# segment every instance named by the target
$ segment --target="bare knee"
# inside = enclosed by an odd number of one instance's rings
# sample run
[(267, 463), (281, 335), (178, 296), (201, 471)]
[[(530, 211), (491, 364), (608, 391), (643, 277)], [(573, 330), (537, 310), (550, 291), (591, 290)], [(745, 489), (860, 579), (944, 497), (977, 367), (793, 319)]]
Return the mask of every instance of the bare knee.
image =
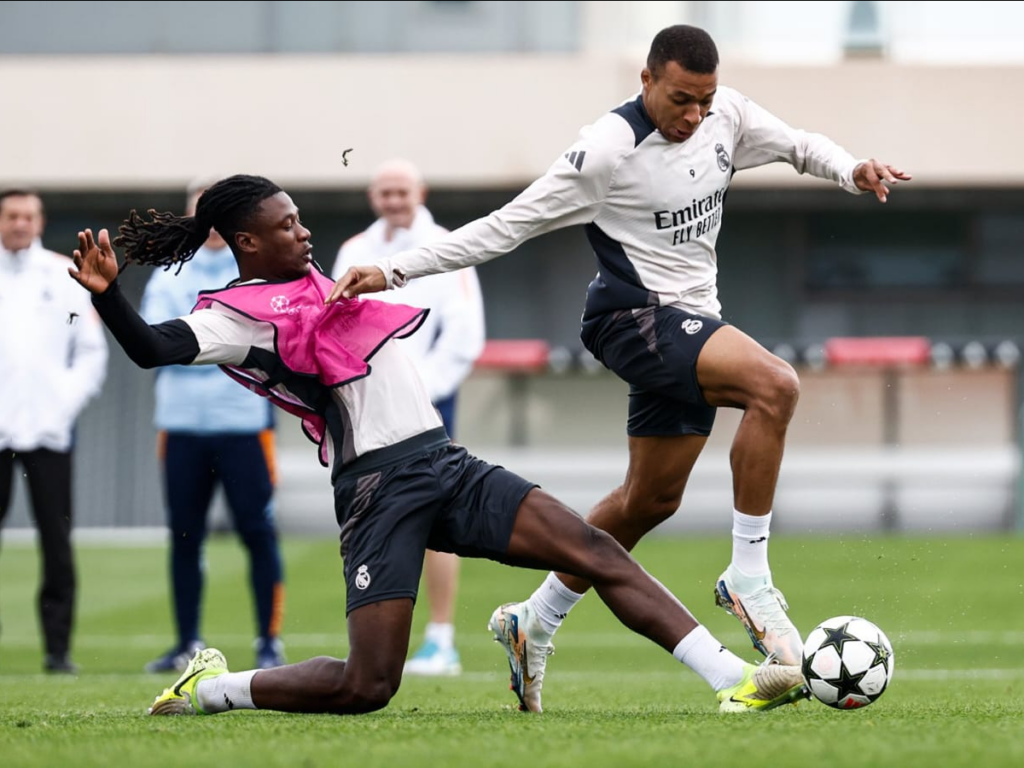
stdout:
[(669, 488), (653, 487), (646, 484), (642, 487), (632, 484), (626, 487), (624, 511), (631, 525), (640, 529), (646, 533), (676, 513), (681, 503), (682, 490), (676, 487)]
[(772, 362), (761, 375), (755, 399), (749, 407), (757, 410), (773, 422), (785, 427), (793, 417), (800, 394), (800, 384), (798, 376), (790, 364), (778, 358), (773, 358)]
[(362, 673), (349, 662), (325, 658), (325, 662), (320, 674), (325, 686), (327, 703), (326, 711), (336, 714), (360, 714), (384, 709), (397, 692), (400, 684), (400, 674), (372, 673)]
[(592, 526), (588, 526), (588, 533), (583, 561), (580, 575), (594, 582), (599, 583), (615, 576), (618, 567), (626, 565), (631, 559), (626, 549), (612, 536), (608, 533)]
[(342, 713), (355, 714), (369, 713), (385, 708), (397, 692), (399, 684), (383, 678), (377, 678), (356, 685), (347, 691), (344, 698), (344, 706), (338, 710)]

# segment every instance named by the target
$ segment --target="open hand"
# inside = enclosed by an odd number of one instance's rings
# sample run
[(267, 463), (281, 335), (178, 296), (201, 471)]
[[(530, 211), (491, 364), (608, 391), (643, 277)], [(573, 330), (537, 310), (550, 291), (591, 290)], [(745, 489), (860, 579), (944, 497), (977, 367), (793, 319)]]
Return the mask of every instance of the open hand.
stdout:
[(74, 267), (69, 267), (68, 271), (71, 277), (92, 293), (99, 294), (104, 292), (117, 277), (118, 273), (117, 258), (112, 247), (107, 229), (100, 229), (97, 244), (90, 229), (78, 233), (79, 247), (73, 254)]
[(387, 285), (384, 274), (380, 268), (372, 266), (355, 266), (348, 269), (336, 283), (324, 303), (329, 304), (343, 298), (348, 299), (364, 293), (378, 292), (386, 289)]
[(867, 192), (874, 192), (880, 202), (885, 203), (889, 192), (886, 182), (894, 187), (899, 181), (907, 181), (912, 179), (911, 175), (891, 165), (885, 164), (873, 159), (871, 159), (857, 165), (854, 171), (853, 180), (858, 189)]

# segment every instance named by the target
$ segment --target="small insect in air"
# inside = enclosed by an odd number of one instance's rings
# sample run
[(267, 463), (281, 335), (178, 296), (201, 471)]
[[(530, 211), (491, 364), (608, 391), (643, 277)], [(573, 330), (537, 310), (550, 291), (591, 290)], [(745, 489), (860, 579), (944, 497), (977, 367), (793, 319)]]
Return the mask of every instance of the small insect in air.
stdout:
[(344, 150), (342, 156), (342, 161), (344, 166), (347, 167), (349, 163), (347, 155), (354, 149), (350, 148)]
[(69, 312), (68, 317), (67, 324), (72, 325), (79, 314), (75, 312)]

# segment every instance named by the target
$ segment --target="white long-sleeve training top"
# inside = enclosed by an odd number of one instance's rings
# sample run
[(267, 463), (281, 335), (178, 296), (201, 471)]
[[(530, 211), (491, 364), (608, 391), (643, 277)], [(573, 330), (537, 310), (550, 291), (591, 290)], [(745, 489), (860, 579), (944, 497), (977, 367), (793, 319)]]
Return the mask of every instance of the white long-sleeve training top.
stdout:
[(89, 399), (99, 393), (106, 377), (108, 350), (102, 324), (90, 301), (90, 294), (68, 275), (71, 258), (46, 250), (37, 239), (29, 248), (12, 253), (0, 247), (0, 449), (27, 451), (43, 448), (55, 451), (66, 451), (70, 448), (75, 420)]
[(444, 238), (376, 261), (391, 287), (421, 276), (479, 264), (508, 252), (533, 237), (568, 226), (585, 225), (587, 237), (598, 259), (599, 271), (588, 289), (584, 318), (619, 309), (664, 305), (716, 318), (722, 316), (717, 290), (716, 240), (722, 223), (723, 205), (734, 172), (774, 162), (789, 162), (798, 172), (833, 181), (849, 192), (859, 193), (852, 179), (857, 160), (826, 136), (795, 129), (733, 89), (719, 86), (711, 110), (692, 137), (681, 143), (670, 142), (655, 128), (638, 95), (582, 129), (576, 142), (543, 175), (503, 208), (456, 230)]
[[(454, 394), (470, 373), (485, 344), (485, 319), (481, 289), (475, 268), (468, 268), (452, 273), (438, 274), (419, 280), (401, 289), (376, 295), (372, 298), (431, 309), (417, 333), (399, 341), (405, 352), (414, 362), (432, 401), (436, 403)], [(387, 222), (380, 218), (366, 230), (342, 245), (332, 270), (332, 278), (338, 280), (349, 267), (372, 263), (383, 257), (433, 242), (446, 235), (449, 231), (436, 224), (429, 210), (420, 205), (410, 228), (397, 230), (387, 239)]]

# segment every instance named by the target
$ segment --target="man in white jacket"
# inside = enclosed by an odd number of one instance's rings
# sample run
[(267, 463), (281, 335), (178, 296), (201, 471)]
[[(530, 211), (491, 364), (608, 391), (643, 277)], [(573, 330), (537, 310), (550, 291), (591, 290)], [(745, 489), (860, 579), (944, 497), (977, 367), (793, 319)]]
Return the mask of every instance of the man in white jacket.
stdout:
[(0, 372), (0, 518), (1, 526), (10, 505), (15, 462), (19, 463), (27, 481), (43, 556), (43, 573), (38, 605), (45, 644), (44, 670), (55, 673), (75, 673), (77, 669), (70, 657), (76, 585), (71, 537), (72, 521), (72, 458), (75, 421), (88, 400), (99, 393), (105, 378), (108, 350), (102, 326), (86, 291), (65, 277), (72, 260), (42, 247), (43, 205), (38, 195), (21, 189), (0, 193)]
[[(437, 274), (410, 284), (407, 288), (380, 295), (380, 299), (431, 309), (421, 330), (401, 342), (406, 353), (412, 358), (450, 437), (455, 438), (455, 411), (458, 388), (470, 373), (485, 344), (485, 328), (482, 295), (474, 267), (455, 272)], [(331, 274), (336, 280), (350, 265), (363, 264), (432, 242), (448, 233), (436, 223), (425, 205), (426, 188), (419, 170), (409, 161), (394, 159), (383, 163), (375, 172), (368, 191), (369, 203), (378, 218), (368, 229), (343, 243)], [(459, 560), (455, 555), (428, 551), (425, 560), (425, 575), (430, 612), (424, 643), (406, 664), (405, 673), (427, 675), (453, 675), (461, 673), (460, 657), (454, 646), (454, 605), (458, 587)]]

